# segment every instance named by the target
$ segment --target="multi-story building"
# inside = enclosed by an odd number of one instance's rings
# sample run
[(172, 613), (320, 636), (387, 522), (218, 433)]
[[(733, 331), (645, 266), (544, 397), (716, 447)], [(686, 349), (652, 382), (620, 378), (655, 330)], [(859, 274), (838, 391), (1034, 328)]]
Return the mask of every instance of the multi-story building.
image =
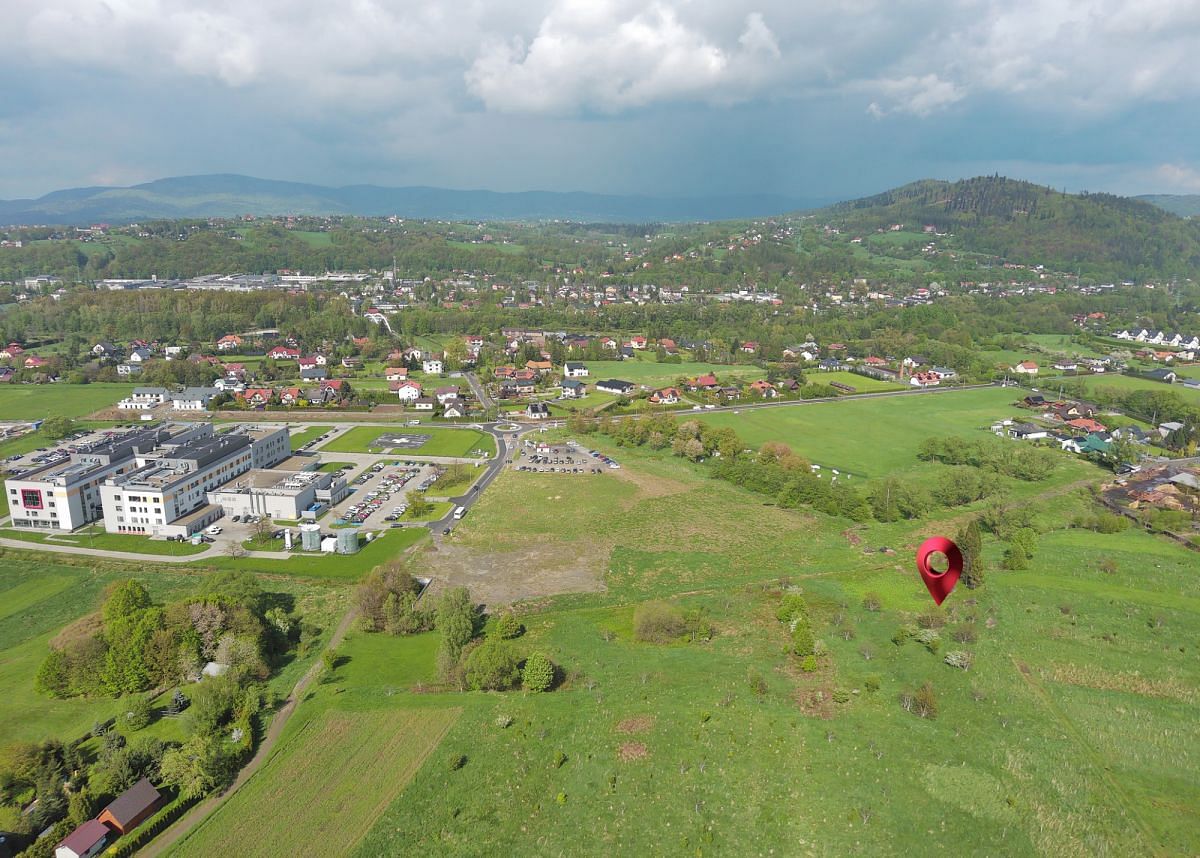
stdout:
[(168, 536), (190, 536), (224, 515), (224, 509), (209, 502), (208, 493), (254, 468), (269, 467), (291, 454), (286, 428), (243, 431), (236, 430), (213, 437), (210, 427), (208, 436), (177, 446), (170, 446), (137, 458), (137, 468), (105, 479), (100, 489), (105, 529), (110, 532)]
[(164, 444), (182, 444), (212, 434), (211, 426), (204, 424), (190, 426), (168, 424), (157, 428), (135, 431), (72, 453), (69, 459), (49, 464), (40, 469), (4, 482), (14, 527), (71, 531), (100, 518), (102, 514), (102, 484), (110, 478), (120, 476), (138, 467), (138, 455), (149, 452)]

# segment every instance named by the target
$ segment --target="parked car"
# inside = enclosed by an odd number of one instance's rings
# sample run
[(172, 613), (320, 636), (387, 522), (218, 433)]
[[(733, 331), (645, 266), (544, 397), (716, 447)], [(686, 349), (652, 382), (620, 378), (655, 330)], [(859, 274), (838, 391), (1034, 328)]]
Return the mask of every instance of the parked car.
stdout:
[(217, 535), (222, 534), (223, 530), (220, 526), (216, 525), (212, 525), (206, 529), (206, 533), (210, 535)]

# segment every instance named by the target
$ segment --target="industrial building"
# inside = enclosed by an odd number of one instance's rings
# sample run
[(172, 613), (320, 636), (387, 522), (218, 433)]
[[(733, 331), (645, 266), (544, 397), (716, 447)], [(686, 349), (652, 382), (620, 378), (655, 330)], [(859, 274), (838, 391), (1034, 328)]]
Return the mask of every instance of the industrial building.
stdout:
[(242, 516), (252, 515), (287, 520), (300, 520), (307, 513), (314, 514), (323, 507), (329, 507), (342, 501), (350, 491), (345, 478), (328, 473), (262, 469), (251, 471), (208, 493), (209, 502), (222, 508), (226, 514)]

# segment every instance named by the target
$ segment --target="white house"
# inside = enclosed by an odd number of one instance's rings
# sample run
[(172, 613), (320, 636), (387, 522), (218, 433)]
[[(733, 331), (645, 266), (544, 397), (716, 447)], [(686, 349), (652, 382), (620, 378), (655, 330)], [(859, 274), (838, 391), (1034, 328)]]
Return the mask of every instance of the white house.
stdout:
[(130, 376), (139, 374), (143, 371), (143, 367), (139, 364), (135, 363), (123, 363), (116, 366), (117, 374), (121, 376)]
[(147, 361), (152, 357), (151, 353), (148, 349), (141, 347), (132, 349), (127, 359), (128, 363), (143, 363)]
[(206, 409), (210, 401), (218, 392), (215, 387), (190, 387), (172, 395), (172, 407), (177, 410), (202, 411)]
[(1012, 368), (1013, 373), (1032, 375), (1038, 375), (1039, 367), (1036, 362), (1027, 360), (1014, 365)]
[(589, 371), (585, 364), (581, 362), (567, 361), (564, 367), (564, 378), (577, 378), (588, 377)]
[(422, 386), (419, 382), (406, 380), (406, 381), (395, 382), (392, 386), (400, 401), (407, 402), (414, 402), (421, 397), (422, 391)]
[(431, 375), (440, 375), (443, 371), (444, 365), (442, 359), (430, 358), (422, 360), (422, 369), (424, 373)]
[(108, 827), (97, 819), (92, 819), (83, 823), (57, 845), (55, 849), (55, 858), (89, 858), (100, 853), (111, 839), (112, 833)]
[(149, 410), (166, 401), (172, 395), (165, 387), (135, 387), (131, 394), (117, 403), (118, 410)]

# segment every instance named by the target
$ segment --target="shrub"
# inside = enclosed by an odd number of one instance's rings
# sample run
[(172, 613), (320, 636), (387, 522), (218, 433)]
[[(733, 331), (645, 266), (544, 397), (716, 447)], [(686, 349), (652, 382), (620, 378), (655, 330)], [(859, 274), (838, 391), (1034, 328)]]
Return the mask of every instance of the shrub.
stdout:
[(837, 688), (833, 690), (832, 695), (833, 702), (841, 704), (848, 702), (850, 698), (850, 693), (847, 689), (841, 688)]
[(807, 618), (807, 605), (801, 594), (794, 592), (784, 593), (776, 612), (776, 618), (781, 622), (790, 624), (798, 617)]
[(916, 634), (917, 630), (913, 625), (903, 625), (898, 628), (891, 638), (892, 642), (898, 646), (902, 646)]
[(936, 653), (940, 647), (940, 633), (933, 629), (921, 629), (915, 638), (931, 652)]
[(818, 668), (817, 660), (815, 655), (808, 655), (802, 659), (800, 666), (802, 671), (807, 672), (815, 672)]
[(466, 755), (460, 754), (452, 755), (449, 761), (449, 767), (451, 771), (457, 771), (461, 769), (466, 765), (467, 761)]
[(881, 678), (879, 674), (870, 674), (863, 678), (864, 689), (873, 693), (878, 691), (881, 686)]
[(139, 730), (147, 726), (150, 722), (152, 714), (152, 709), (150, 701), (142, 695), (137, 695), (131, 699), (128, 709), (122, 715), (123, 722), (132, 730)]
[(534, 692), (544, 692), (552, 686), (555, 676), (555, 667), (552, 661), (543, 653), (535, 652), (527, 658), (521, 674), (522, 684), (526, 690)]
[(470, 651), (465, 660), (465, 675), (468, 686), (474, 690), (503, 690), (512, 687), (520, 677), (519, 660), (506, 643), (494, 638), (485, 641)]
[(792, 631), (792, 653), (800, 657), (811, 656), (815, 654), (816, 643), (807, 620), (797, 621)]
[(871, 592), (864, 595), (862, 602), (863, 609), (869, 612), (879, 612), (881, 609), (881, 599), (877, 593)]
[(675, 607), (659, 602), (649, 602), (639, 605), (635, 611), (633, 621), (635, 641), (664, 644), (678, 639), (686, 632), (686, 624), (682, 613)]
[(514, 639), (522, 635), (525, 631), (525, 627), (515, 615), (509, 611), (497, 618), (493, 631), (495, 635), (504, 640)]
[(914, 701), (913, 712), (920, 717), (930, 719), (935, 719), (938, 713), (936, 699), (932, 685), (927, 681), (917, 690), (914, 696)]
[(567, 761), (568, 757), (563, 751), (557, 751), (553, 762), (554, 768), (561, 768)]
[(948, 665), (965, 671), (969, 669), (972, 663), (972, 656), (969, 652), (963, 651), (949, 651), (944, 658), (944, 662)]

